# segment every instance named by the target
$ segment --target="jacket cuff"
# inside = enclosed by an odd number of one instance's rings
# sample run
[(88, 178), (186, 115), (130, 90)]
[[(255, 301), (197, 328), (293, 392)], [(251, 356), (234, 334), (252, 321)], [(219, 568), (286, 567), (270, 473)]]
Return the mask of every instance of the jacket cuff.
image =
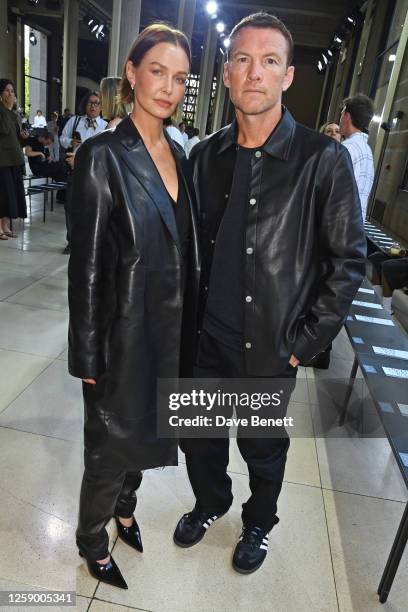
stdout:
[(100, 369), (98, 365), (98, 360), (97, 356), (80, 354), (69, 349), (68, 354), (68, 370), (71, 375), (77, 378), (84, 379), (91, 378), (96, 380), (100, 375)]
[(330, 338), (317, 338), (308, 331), (306, 325), (300, 332), (296, 340), (292, 350), (293, 355), (299, 360), (301, 365), (305, 365), (311, 361), (318, 354), (325, 350), (335, 336), (337, 335), (338, 331), (336, 330)]

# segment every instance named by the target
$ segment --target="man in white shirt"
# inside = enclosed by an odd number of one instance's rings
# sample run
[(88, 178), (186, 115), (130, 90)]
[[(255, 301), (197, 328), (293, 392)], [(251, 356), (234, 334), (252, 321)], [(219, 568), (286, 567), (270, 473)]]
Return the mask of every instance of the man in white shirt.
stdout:
[(199, 129), (197, 128), (189, 128), (190, 132), (189, 137), (191, 133), (191, 137), (188, 140), (184, 147), (186, 156), (188, 158), (194, 146), (199, 142), (200, 142), (199, 135)]
[[(61, 145), (66, 149), (72, 148), (71, 152), (67, 152), (66, 161), (71, 168), (74, 166), (75, 154), (77, 150), (84, 141), (93, 136), (103, 131), (107, 127), (107, 122), (100, 117), (101, 105), (99, 93), (90, 91), (85, 95), (80, 104), (81, 115), (75, 115), (69, 119), (64, 128), (61, 135), (60, 140)], [(69, 217), (70, 197), (70, 182), (68, 179), (68, 186), (65, 206), (67, 233), (67, 245), (62, 252), (65, 254), (70, 254), (70, 221)]]
[(183, 121), (179, 123), (179, 131), (180, 131), (184, 142), (183, 143), (184, 148), (187, 143), (188, 139), (188, 135), (186, 131), (186, 125), (184, 121)]
[(34, 118), (33, 125), (34, 128), (44, 128), (47, 126), (47, 122), (41, 110), (37, 110), (36, 115)]
[(368, 131), (369, 125), (374, 114), (374, 106), (372, 100), (368, 97), (362, 94), (358, 94), (343, 101), (343, 108), (340, 119), (340, 130), (341, 134), (344, 138), (343, 144), (348, 150), (352, 160), (353, 168), (359, 194), (362, 212), (363, 220), (366, 218), (367, 204), (374, 178), (374, 168), (372, 151), (368, 143)]

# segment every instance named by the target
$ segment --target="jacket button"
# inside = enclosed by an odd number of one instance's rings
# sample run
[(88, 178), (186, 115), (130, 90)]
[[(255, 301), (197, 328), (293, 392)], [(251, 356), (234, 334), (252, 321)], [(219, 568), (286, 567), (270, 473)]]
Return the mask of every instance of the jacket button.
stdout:
[(255, 156), (256, 158), (260, 158), (262, 154), (261, 151), (260, 152), (259, 150), (255, 152)]
[(226, 200), (229, 196), (229, 195), (227, 192), (224, 197), (225, 197)]
[(252, 345), (250, 342), (246, 342), (245, 344), (245, 348), (247, 349), (251, 349)]
[(248, 303), (252, 302), (252, 297), (250, 296), (246, 296), (246, 298), (245, 298), (247, 303)]
[(204, 288), (204, 292), (205, 290), (207, 293), (208, 289), (208, 286), (205, 286)]
[(253, 249), (252, 247), (248, 247), (246, 250), (246, 253), (249, 255), (253, 254)]
[(249, 201), (250, 205), (253, 206), (256, 204), (256, 200), (255, 198), (251, 198)]
[(201, 330), (197, 330), (197, 334), (201, 334)]
[(215, 244), (215, 240), (213, 239), (211, 239), (211, 244)]

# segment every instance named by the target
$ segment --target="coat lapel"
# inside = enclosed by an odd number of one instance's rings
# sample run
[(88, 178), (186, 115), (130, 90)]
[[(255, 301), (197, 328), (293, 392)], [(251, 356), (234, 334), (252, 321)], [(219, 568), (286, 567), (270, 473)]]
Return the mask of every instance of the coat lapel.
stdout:
[(139, 182), (158, 210), (162, 219), (169, 231), (181, 254), (181, 248), (174, 213), (169, 196), (165, 188), (159, 173), (140, 136), (129, 115), (117, 127), (115, 132), (120, 134), (121, 141), (126, 150), (122, 153), (121, 157), (129, 169)]

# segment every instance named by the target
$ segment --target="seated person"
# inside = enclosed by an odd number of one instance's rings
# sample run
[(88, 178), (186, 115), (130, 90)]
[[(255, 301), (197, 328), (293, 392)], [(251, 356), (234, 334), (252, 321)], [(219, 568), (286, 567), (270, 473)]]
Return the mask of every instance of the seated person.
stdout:
[(53, 135), (46, 130), (41, 130), (38, 135), (28, 138), (25, 142), (25, 152), (28, 158), (29, 165), (33, 175), (43, 177), (49, 177), (56, 181), (66, 181), (67, 177), (68, 169), (66, 165), (63, 161), (50, 161), (50, 153), (47, 147), (53, 144)]
[[(392, 294), (394, 290), (406, 287), (408, 286), (408, 261), (406, 249), (395, 249), (392, 246), (388, 253), (378, 252), (369, 255), (368, 259), (371, 263), (373, 268), (372, 281), (374, 287), (378, 294), (380, 291), (380, 298), (382, 293), (382, 301), (384, 309), (391, 313), (391, 306)], [(394, 254), (394, 250), (399, 252)]]

